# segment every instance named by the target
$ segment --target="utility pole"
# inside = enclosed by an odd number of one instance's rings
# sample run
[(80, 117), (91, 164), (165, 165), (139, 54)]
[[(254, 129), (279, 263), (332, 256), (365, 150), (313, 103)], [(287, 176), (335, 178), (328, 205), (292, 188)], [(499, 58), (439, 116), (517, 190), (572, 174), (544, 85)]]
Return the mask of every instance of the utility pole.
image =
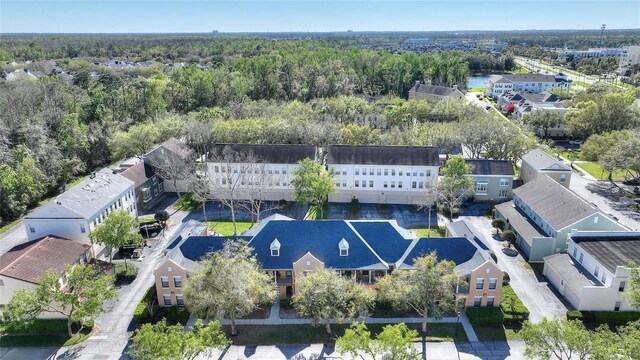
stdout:
[(601, 28), (601, 35), (600, 46), (603, 47), (604, 47), (604, 44), (603, 37), (606, 26), (606, 24), (602, 24), (600, 30)]

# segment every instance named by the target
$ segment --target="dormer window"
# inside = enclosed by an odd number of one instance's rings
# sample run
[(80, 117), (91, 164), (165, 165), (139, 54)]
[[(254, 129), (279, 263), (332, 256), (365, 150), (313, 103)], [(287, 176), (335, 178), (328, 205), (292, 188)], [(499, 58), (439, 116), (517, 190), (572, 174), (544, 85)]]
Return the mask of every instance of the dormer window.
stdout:
[(281, 245), (277, 238), (271, 243), (270, 248), (271, 252), (271, 256), (279, 256), (279, 252)]
[(349, 245), (347, 241), (343, 238), (339, 243), (340, 256), (348, 256)]

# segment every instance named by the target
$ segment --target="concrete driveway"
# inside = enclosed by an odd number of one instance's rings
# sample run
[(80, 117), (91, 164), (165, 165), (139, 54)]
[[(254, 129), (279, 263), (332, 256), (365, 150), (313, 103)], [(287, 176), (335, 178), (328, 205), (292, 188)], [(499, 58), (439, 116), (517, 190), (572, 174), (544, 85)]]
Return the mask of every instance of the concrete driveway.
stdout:
[(567, 306), (563, 302), (561, 298), (547, 281), (545, 277), (541, 275), (537, 276), (525, 260), (520, 254), (515, 257), (505, 255), (502, 251), (502, 242), (493, 238), (495, 231), (492, 227), (490, 218), (483, 216), (461, 216), (460, 218), (468, 221), (476, 227), (480, 233), (484, 242), (495, 254), (498, 260), (497, 266), (508, 273), (510, 277), (510, 284), (530, 312), (530, 321), (535, 323), (540, 322), (543, 318), (552, 319), (566, 317)]

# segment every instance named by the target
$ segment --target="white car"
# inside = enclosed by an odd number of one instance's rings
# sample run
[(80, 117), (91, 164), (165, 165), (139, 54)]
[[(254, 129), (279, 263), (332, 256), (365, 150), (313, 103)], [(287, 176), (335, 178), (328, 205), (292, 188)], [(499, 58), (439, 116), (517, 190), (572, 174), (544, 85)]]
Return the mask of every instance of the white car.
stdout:
[(584, 142), (581, 140), (572, 140), (568, 142), (570, 143), (568, 144), (575, 145), (580, 145)]

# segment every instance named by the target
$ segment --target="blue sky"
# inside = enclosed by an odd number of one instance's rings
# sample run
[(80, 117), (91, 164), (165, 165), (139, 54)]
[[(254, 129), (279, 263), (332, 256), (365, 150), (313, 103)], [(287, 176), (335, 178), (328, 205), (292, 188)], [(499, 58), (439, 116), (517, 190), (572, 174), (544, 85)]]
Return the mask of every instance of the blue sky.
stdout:
[(341, 31), (428, 31), (451, 30), (515, 30), (538, 29), (598, 29), (603, 22), (610, 29), (640, 28), (640, 1), (599, 1), (595, 0), (577, 1), (567, 0), (545, 1), (506, 0), (494, 1), (472, 0), (424, 1), (350, 1), (346, 0), (320, 1), (305, 0), (289, 1), (272, 0), (252, 1), (126, 1), (112, 0), (56, 1), (52, 0), (30, 1), (0, 0), (0, 33), (30, 32), (39, 33), (112, 33), (135, 32), (157, 33), (176, 32), (209, 32), (216, 29), (222, 32)]

